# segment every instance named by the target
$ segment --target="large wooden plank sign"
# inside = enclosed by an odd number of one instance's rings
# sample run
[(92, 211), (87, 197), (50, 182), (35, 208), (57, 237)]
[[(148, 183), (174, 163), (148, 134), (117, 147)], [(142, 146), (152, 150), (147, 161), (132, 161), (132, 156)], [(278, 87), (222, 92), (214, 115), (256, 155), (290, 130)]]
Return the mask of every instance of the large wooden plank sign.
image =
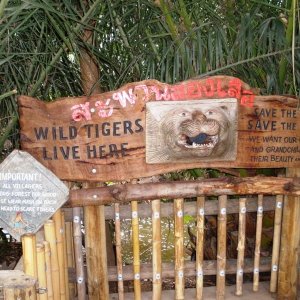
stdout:
[(149, 176), (176, 170), (203, 167), (259, 168), (300, 167), (300, 116), (296, 99), (280, 96), (259, 96), (245, 83), (235, 77), (217, 76), (198, 80), (191, 80), (173, 85), (169, 85), (153, 80), (149, 80), (128, 84), (118, 90), (88, 97), (64, 98), (48, 103), (26, 96), (19, 96), (19, 107), (21, 131), (21, 146), (63, 180), (79, 180), (96, 181), (119, 180)]
[(50, 171), (42, 165), (34, 158), (29, 154), (25, 152), (14, 150), (0, 165), (0, 226), (10, 233), (15, 239), (20, 240), (20, 236), (26, 233), (36, 233), (46, 220), (50, 218), (55, 212), (59, 208), (67, 201), (69, 193), (68, 188)]

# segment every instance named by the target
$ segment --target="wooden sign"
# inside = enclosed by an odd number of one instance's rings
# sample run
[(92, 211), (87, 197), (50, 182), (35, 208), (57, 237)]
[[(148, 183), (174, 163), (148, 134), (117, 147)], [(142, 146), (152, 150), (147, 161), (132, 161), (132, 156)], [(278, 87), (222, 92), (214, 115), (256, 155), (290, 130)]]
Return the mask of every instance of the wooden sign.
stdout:
[(213, 161), (235, 161), (237, 153), (237, 99), (228, 98), (226, 99), (216, 99), (196, 101), (173, 101), (149, 102), (146, 106), (147, 113), (146, 120), (146, 163), (186, 162)]
[[(191, 80), (173, 85), (166, 84), (151, 80), (128, 84), (118, 90), (88, 97), (62, 98), (49, 104), (27, 96), (19, 96), (19, 107), (21, 131), (21, 146), (62, 179), (67, 180), (100, 181), (119, 180), (144, 177), (176, 170), (200, 167), (207, 168), (219, 167), (242, 168), (267, 168), (300, 167), (300, 117), (297, 99), (280, 96), (259, 96), (245, 83), (234, 77), (217, 76), (198, 80)], [(207, 108), (221, 105), (220, 99), (229, 105), (231, 99), (236, 99), (235, 113), (230, 112), (234, 118), (230, 119), (231, 129), (235, 126), (233, 141), (236, 145), (226, 154), (214, 155), (210, 157), (193, 157), (191, 162), (186, 154), (185, 160), (166, 160), (162, 163), (156, 159), (158, 153), (152, 156), (153, 148), (148, 142), (147, 151), (147, 159), (150, 163), (146, 163), (146, 140), (151, 139), (151, 127), (148, 132), (146, 121), (146, 102), (150, 105), (158, 105), (159, 101), (170, 102), (176, 101), (186, 102), (191, 110), (194, 102), (196, 108), (205, 103)], [(160, 117), (160, 111), (157, 116), (150, 116), (150, 121)], [(205, 139), (203, 135), (197, 139)], [(155, 126), (152, 126), (154, 135)], [(146, 139), (146, 130), (149, 134)]]
[(15, 150), (0, 164), (0, 226), (6, 230), (11, 235), (19, 241), (22, 234), (29, 233), (36, 233), (46, 220), (50, 218), (55, 212), (59, 208), (67, 201), (69, 192), (67, 187), (50, 171), (42, 165), (29, 154), (21, 151)]

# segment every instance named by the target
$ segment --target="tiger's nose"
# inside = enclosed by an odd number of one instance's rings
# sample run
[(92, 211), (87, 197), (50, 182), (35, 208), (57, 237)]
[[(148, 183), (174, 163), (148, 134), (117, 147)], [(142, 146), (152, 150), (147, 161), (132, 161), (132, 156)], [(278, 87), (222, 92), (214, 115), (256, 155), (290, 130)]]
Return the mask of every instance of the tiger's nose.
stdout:
[(205, 115), (200, 111), (196, 111), (192, 113), (192, 119), (194, 120), (201, 121), (205, 121), (206, 119)]

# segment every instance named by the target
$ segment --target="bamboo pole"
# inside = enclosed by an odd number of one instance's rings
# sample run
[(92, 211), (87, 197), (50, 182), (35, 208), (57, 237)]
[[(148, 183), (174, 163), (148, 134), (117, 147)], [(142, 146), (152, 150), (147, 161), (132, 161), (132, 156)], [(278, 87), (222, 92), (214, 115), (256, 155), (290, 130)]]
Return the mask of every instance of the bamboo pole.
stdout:
[(55, 229), (55, 225), (53, 220), (48, 220), (44, 225), (45, 237), (45, 241), (49, 242), (51, 253), (51, 265), (52, 283), (54, 300), (59, 299), (60, 299), (60, 279), (59, 266), (57, 249), (56, 238)]
[(36, 288), (36, 278), (29, 275), (25, 275), (27, 276), (14, 276), (4, 279), (4, 282), (1, 282), (1, 286), (3, 289), (3, 293), (4, 299), (9, 300), (14, 300), (12, 299), (21, 300), (35, 300), (37, 299)]
[(76, 190), (71, 190), (68, 205), (72, 207), (89, 205), (98, 206), (96, 205), (111, 204), (112, 202), (123, 203), (127, 203), (136, 200), (152, 200), (164, 198), (164, 199), (185, 198), (194, 197), (198, 195), (245, 195), (258, 194), (289, 195), (300, 196), (300, 178), (263, 177), (255, 177), (235, 178), (228, 177), (222, 178), (205, 179), (197, 181), (167, 182), (162, 182), (138, 184), (126, 184)]
[(162, 268), (161, 245), (161, 217), (160, 200), (153, 200), (152, 203), (152, 241), (153, 253), (152, 257), (153, 275), (153, 293), (152, 300), (161, 299), (162, 287)]
[(49, 242), (45, 241), (43, 242), (45, 254), (45, 262), (46, 276), (47, 288), (47, 292), (48, 300), (53, 300), (54, 298), (53, 290), (52, 275), (51, 256), (51, 251)]
[[(75, 268), (74, 246), (73, 241), (73, 227), (71, 222), (66, 222), (65, 225), (66, 244), (67, 258), (67, 267), (70, 268)], [(69, 295), (70, 299), (74, 299), (76, 294), (76, 286), (73, 282), (69, 282)]]
[[(282, 221), (282, 228), (280, 250), (279, 266), (278, 281), (278, 299), (296, 299), (299, 294), (299, 290), (297, 296), (297, 278), (298, 274), (297, 269), (299, 262), (298, 250), (299, 246), (300, 233), (299, 229), (300, 209), (300, 197), (289, 196), (284, 198), (284, 203)], [(289, 168), (286, 175), (290, 177), (300, 177), (300, 168), (295, 168), (293, 169)]]
[(48, 300), (47, 281), (46, 276), (46, 272), (45, 253), (45, 248), (43, 244), (37, 244), (36, 248), (37, 256), (37, 271), (38, 277), (37, 275), (38, 280), (39, 298), (41, 300)]
[(282, 213), (283, 201), (283, 197), (282, 195), (278, 195), (277, 197), (276, 195), (276, 206), (275, 210), (274, 227), (273, 241), (272, 258), (272, 267), (271, 271), (270, 288), (270, 292), (276, 292), (277, 286), (278, 271), (279, 259), (280, 243), (281, 231)]
[(216, 299), (220, 300), (225, 298), (225, 280), (226, 258), (226, 236), (227, 238), (226, 231), (227, 214), (226, 210), (227, 200), (227, 196), (223, 195), (219, 197), (219, 202), (218, 225), (218, 236), (217, 234), (218, 239), (217, 250), (217, 277), (216, 275), (217, 282)]
[(115, 212), (115, 229), (116, 249), (117, 270), (118, 284), (118, 299), (120, 300), (124, 300), (124, 294), (123, 273), (122, 253), (121, 236), (121, 229), (120, 212), (120, 208), (119, 204), (116, 203), (114, 206)]
[(63, 249), (64, 273), (65, 285), (66, 299), (69, 300), (70, 300), (69, 285), (68, 265), (67, 255), (66, 236), (65, 215), (64, 210), (63, 212), (61, 209), (61, 215), (62, 233), (62, 241)]
[(61, 209), (58, 209), (55, 213), (52, 218), (54, 222), (55, 226), (56, 245), (57, 249), (58, 263), (59, 268), (60, 288), (60, 299), (62, 300), (66, 300), (66, 292), (65, 271), (65, 265), (64, 256), (65, 258), (64, 251), (63, 242), (64, 234), (64, 230), (62, 222), (62, 216)]
[(259, 275), (260, 257), (261, 239), (262, 235), (262, 231), (263, 211), (263, 195), (258, 195), (258, 205), (257, 212), (256, 233), (256, 239), (254, 256), (254, 260), (253, 281), (253, 291), (258, 291), (259, 287)]
[(131, 203), (132, 215), (132, 233), (133, 255), (133, 261), (134, 283), (134, 299), (137, 300), (141, 300), (141, 293), (140, 272), (140, 260), (139, 239), (139, 230), (138, 209), (138, 205), (137, 201), (132, 201)]
[(203, 268), (204, 246), (204, 239), (205, 213), (204, 209), (205, 203), (205, 198), (206, 197), (202, 196), (201, 197), (197, 197), (197, 229), (196, 238), (197, 236), (196, 242), (197, 240), (196, 247), (196, 299), (198, 300), (202, 300), (203, 298)]
[(23, 260), (24, 270), (25, 274), (33, 276), (33, 277), (37, 277), (37, 272), (36, 251), (36, 239), (35, 235), (31, 234), (26, 234), (22, 236), (23, 256)]
[(81, 209), (77, 207), (78, 208), (73, 208), (73, 223), (74, 245), (75, 262), (76, 268), (76, 277), (78, 296), (78, 300), (85, 300), (86, 298), (86, 290), (84, 270), (84, 266), (82, 250), (82, 242), (81, 221), (81, 215), (80, 211)]
[(238, 201), (240, 201), (239, 206), (240, 211), (239, 212), (239, 224), (238, 241), (238, 245), (237, 252), (238, 250), (237, 261), (236, 284), (236, 295), (238, 296), (242, 295), (243, 276), (244, 270), (244, 260), (245, 250), (246, 228), (246, 198), (242, 198)]
[(175, 299), (180, 300), (184, 299), (184, 290), (185, 286), (184, 277), (184, 218), (183, 220), (184, 212), (184, 199), (174, 199), (174, 214), (175, 226), (174, 230), (175, 242), (174, 240), (175, 248)]

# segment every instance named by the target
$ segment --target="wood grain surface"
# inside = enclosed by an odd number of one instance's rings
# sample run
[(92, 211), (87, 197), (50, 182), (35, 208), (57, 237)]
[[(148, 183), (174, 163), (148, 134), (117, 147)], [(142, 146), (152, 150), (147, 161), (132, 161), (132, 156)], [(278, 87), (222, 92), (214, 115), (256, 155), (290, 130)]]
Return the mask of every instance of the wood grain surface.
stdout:
[[(213, 167), (226, 168), (267, 168), (300, 167), (300, 120), (297, 100), (283, 96), (257, 96), (248, 85), (236, 78), (220, 76), (196, 80), (191, 80), (173, 85), (164, 84), (154, 80), (150, 80), (128, 84), (118, 90), (87, 97), (64, 98), (48, 103), (26, 96), (19, 96), (19, 106), (22, 149), (30, 153), (63, 180), (103, 181), (114, 180), (121, 180), (144, 177), (171, 171), (201, 167), (208, 168)], [(207, 99), (227, 99), (237, 99), (237, 141), (236, 158), (232, 160), (208, 160), (202, 159), (191, 162), (181, 162), (146, 164), (146, 103), (152, 101), (195, 101), (195, 106)]]

